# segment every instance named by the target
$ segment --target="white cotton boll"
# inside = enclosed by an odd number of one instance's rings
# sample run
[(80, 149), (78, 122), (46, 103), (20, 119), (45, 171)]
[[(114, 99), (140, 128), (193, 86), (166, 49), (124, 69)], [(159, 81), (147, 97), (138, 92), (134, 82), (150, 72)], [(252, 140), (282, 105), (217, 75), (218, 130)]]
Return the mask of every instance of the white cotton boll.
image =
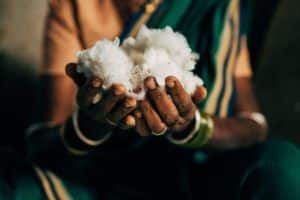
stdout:
[(155, 77), (157, 82), (161, 87), (165, 87), (165, 78), (169, 76), (174, 76), (180, 80), (181, 82), (182, 80), (182, 70), (169, 56), (165, 49), (157, 48), (150, 48), (145, 51), (144, 56), (144, 62), (142, 66), (142, 67), (144, 71), (148, 72), (148, 75), (150, 75)]
[(163, 29), (149, 29), (145, 26), (143, 26), (138, 33), (136, 38), (135, 45), (140, 49), (145, 49), (150, 47), (157, 48), (162, 48), (166, 50), (173, 61), (186, 70), (193, 70), (197, 59), (198, 61), (199, 55), (192, 52), (191, 48), (190, 48), (186, 39), (182, 34), (173, 31), (171, 27), (167, 27)]
[(103, 80), (103, 88), (106, 89), (110, 87), (114, 83), (123, 84), (127, 89), (131, 89), (131, 85), (129, 79), (131, 71), (133, 64), (131, 60), (128, 56), (119, 46), (119, 39), (114, 40), (116, 41), (102, 40), (97, 42), (92, 48), (78, 52), (77, 57), (78, 55), (78, 72), (82, 72), (88, 77), (93, 75), (97, 76)]
[(126, 39), (125, 39), (122, 44), (121, 47), (127, 54), (131, 59), (132, 61), (135, 65), (139, 65), (143, 62), (144, 58), (144, 49), (138, 48), (137, 49), (136, 40), (134, 38), (130, 37)]
[(104, 80), (104, 89), (108, 88), (115, 83), (119, 83), (124, 85), (128, 91), (127, 95), (135, 98), (139, 100), (144, 99), (146, 92), (144, 86), (144, 79), (150, 76), (154, 76), (161, 87), (165, 88), (165, 79), (169, 76), (175, 76), (182, 84), (189, 94), (193, 94), (197, 86), (203, 85), (202, 80), (191, 72), (194, 68), (198, 58), (197, 54), (193, 53), (188, 44), (186, 39), (182, 34), (175, 32), (169, 27), (162, 29), (148, 29), (145, 25), (138, 33), (136, 38), (130, 37), (124, 40), (123, 44), (120, 47), (118, 38), (114, 41), (104, 40), (98, 41), (92, 48), (78, 52), (78, 62), (79, 64), (78, 71), (83, 73), (89, 77), (95, 75)]
[(188, 71), (184, 71), (183, 76), (183, 80), (182, 82), (185, 89), (190, 95), (194, 95), (193, 94), (195, 91), (197, 87), (198, 86), (202, 86), (203, 84), (203, 80), (194, 74), (192, 73), (194, 72)]

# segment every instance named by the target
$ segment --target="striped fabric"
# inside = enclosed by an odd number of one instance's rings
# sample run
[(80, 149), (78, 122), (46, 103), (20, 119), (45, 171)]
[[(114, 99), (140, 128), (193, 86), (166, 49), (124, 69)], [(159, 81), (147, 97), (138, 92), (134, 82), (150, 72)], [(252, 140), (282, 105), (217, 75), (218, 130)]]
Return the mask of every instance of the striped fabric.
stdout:
[[(72, 200), (76, 199), (81, 200), (96, 200), (97, 198), (95, 194), (90, 189), (87, 185), (82, 184), (78, 182), (76, 183), (69, 180), (66, 180), (61, 177), (57, 176), (54, 172), (34, 166), (33, 168), (35, 172), (37, 178), (42, 189), (42, 195), (46, 198), (41, 198), (43, 199), (54, 200)], [(38, 196), (36, 194), (34, 195), (29, 195), (31, 194), (24, 196), (23, 195), (21, 199), (35, 200), (34, 196)], [(37, 186), (33, 186), (29, 184), (29, 186), (36, 187)], [(28, 183), (24, 183), (27, 184), (28, 186)]]
[(219, 47), (215, 53), (214, 58), (215, 76), (215, 80), (213, 84), (212, 88), (206, 101), (204, 109), (207, 112), (221, 117), (225, 117), (232, 113), (233, 107), (232, 109), (233, 103), (232, 103), (234, 96), (234, 74), (237, 55), (238, 55), (240, 34), (239, 21), (239, 0), (232, 0), (227, 8), (227, 12), (224, 19), (224, 25), (223, 30), (220, 36), (219, 43)]
[(34, 167), (35, 172), (39, 179), (45, 194), (49, 200), (58, 200), (56, 199), (70, 200), (72, 199), (70, 195), (67, 191), (61, 180), (52, 172), (47, 170), (45, 171), (37, 167)]
[[(245, 0), (224, 0), (226, 1), (214, 0), (207, 1), (201, 0), (164, 0), (149, 19), (142, 21), (150, 27), (163, 28), (167, 25), (184, 34), (187, 38), (189, 43), (193, 50), (199, 52), (202, 59), (198, 65), (196, 71), (204, 80), (208, 91), (208, 98), (199, 107), (208, 113), (216, 116), (223, 117), (232, 116), (234, 113), (234, 102), (235, 96), (234, 77), (236, 62), (239, 51), (240, 41), (241, 35), (245, 33), (245, 18), (247, 18), (245, 10)], [(130, 29), (136, 30), (144, 23), (140, 23), (143, 19), (141, 12), (138, 12), (132, 19), (122, 35), (122, 38), (129, 36)], [(241, 27), (241, 20), (243, 23)]]
[[(155, 6), (155, 11), (145, 15), (140, 11), (135, 15), (125, 28), (121, 38), (124, 38), (132, 34), (132, 30), (136, 30), (141, 24), (148, 22), (148, 26), (153, 27), (163, 27), (167, 25), (171, 26), (176, 30), (182, 32), (187, 38), (193, 49), (201, 54), (201, 59), (195, 72), (203, 78), (208, 90), (208, 97), (204, 103), (198, 106), (208, 113), (216, 116), (225, 117), (233, 115), (234, 111), (234, 97), (235, 93), (234, 80), (234, 76), (236, 60), (239, 49), (241, 35), (244, 34), (241, 25), (241, 16), (242, 0), (209, 0), (166, 0)], [(51, 171), (42, 169), (38, 167), (33, 167), (42, 187), (44, 193), (49, 200), (67, 200), (74, 199), (91, 200), (96, 198), (81, 185), (77, 185), (69, 183), (61, 179)], [(141, 11), (146, 11), (145, 8)]]

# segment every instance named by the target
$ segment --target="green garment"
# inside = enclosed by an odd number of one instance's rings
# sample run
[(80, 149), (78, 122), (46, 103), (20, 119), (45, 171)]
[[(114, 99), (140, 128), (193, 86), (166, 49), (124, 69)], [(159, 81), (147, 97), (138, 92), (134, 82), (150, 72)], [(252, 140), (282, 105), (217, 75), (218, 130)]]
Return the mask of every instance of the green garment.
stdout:
[[(28, 200), (49, 199), (70, 199), (87, 200), (102, 199), (106, 200), (129, 199), (159, 199), (234, 199), (247, 196), (247, 199), (291, 199), (300, 199), (298, 188), (300, 184), (300, 159), (298, 150), (290, 144), (279, 142), (268, 142), (248, 149), (225, 153), (224, 155), (213, 156), (203, 163), (197, 163), (200, 152), (176, 148), (160, 138), (155, 138), (139, 147), (138, 151), (122, 154), (117, 159), (104, 158), (98, 155), (93, 155), (84, 157), (56, 158), (49, 160), (51, 167), (37, 167), (26, 166), (26, 161), (20, 161), (11, 164), (5, 161), (8, 155), (4, 156), (3, 161), (10, 166), (2, 169), (0, 184), (0, 199)], [(241, 35), (245, 34), (241, 9), (243, 0), (165, 0), (170, 6), (162, 4), (162, 7), (168, 11), (166, 15), (161, 14), (153, 17), (148, 24), (152, 27), (162, 27), (169, 25), (186, 36), (193, 49), (201, 54), (201, 59), (196, 71), (204, 80), (208, 89), (208, 100), (201, 107), (211, 114), (227, 117), (233, 114), (234, 96), (233, 67), (232, 62), (237, 56)], [(44, 143), (40, 143), (42, 147), (47, 148)]]
[[(147, 150), (142, 150), (143, 157), (138, 160), (130, 158), (112, 162), (112, 166), (102, 162), (94, 163), (94, 169), (83, 168), (74, 170), (74, 163), (64, 165), (63, 161), (59, 161), (65, 171), (63, 176), (58, 169), (55, 173), (40, 169), (45, 179), (38, 179), (37, 173), (22, 162), (17, 156), (13, 156), (18, 162), (7, 161), (11, 155), (6, 154), (3, 160), (5, 164), (1, 165), (0, 190), (0, 200), (31, 200), (54, 199), (92, 200), (101, 199), (106, 200), (131, 199), (149, 200), (182, 199), (190, 200), (207, 199), (212, 200), (216, 199), (229, 200), (245, 199), (258, 200), (300, 200), (300, 169), (300, 155), (298, 150), (294, 145), (279, 141), (269, 141), (250, 148), (211, 156), (207, 162), (198, 164), (190, 160), (185, 152), (176, 150), (168, 151), (166, 147), (161, 154), (153, 155), (153, 151)], [(66, 199), (61, 196), (68, 196)]]

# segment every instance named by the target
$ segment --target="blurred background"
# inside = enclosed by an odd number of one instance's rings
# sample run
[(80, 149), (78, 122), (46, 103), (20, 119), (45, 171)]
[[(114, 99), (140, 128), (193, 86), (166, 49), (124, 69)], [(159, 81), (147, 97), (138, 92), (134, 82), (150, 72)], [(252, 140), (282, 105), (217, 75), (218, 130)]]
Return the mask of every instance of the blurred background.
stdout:
[[(270, 126), (270, 132), (271, 136), (282, 137), (300, 145), (300, 69), (298, 61), (300, 50), (300, 14), (299, 10), (300, 4), (300, 0), (253, 0), (255, 3), (255, 10), (251, 27), (251, 33), (249, 37), (249, 43), (254, 73), (254, 81), (261, 108), (268, 118)], [(30, 121), (30, 117), (35, 107), (34, 98), (35, 100), (38, 88), (38, 79), (37, 74), (41, 59), (41, 45), (43, 29), (43, 24), (47, 11), (47, 0), (0, 0), (0, 89), (1, 93), (0, 106), (0, 114), (1, 134), (4, 134), (0, 141), (0, 145), (11, 143), (17, 145), (21, 141), (16, 140), (16, 133), (22, 134)]]

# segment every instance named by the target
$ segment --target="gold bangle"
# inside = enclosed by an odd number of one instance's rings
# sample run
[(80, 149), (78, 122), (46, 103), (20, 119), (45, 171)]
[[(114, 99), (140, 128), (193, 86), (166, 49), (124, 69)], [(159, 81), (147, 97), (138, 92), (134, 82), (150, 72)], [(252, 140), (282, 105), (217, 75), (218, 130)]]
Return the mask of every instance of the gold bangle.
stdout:
[(172, 137), (172, 134), (168, 134), (167, 137), (168, 140), (172, 143), (178, 145), (183, 145), (188, 143), (192, 140), (193, 140), (195, 136), (199, 130), (201, 125), (201, 115), (198, 109), (197, 109), (195, 113), (195, 122), (193, 130), (188, 134), (188, 136), (183, 139), (181, 139), (179, 140)]
[(200, 128), (199, 130), (193, 139), (189, 142), (183, 145), (184, 147), (191, 148), (198, 148), (202, 147), (209, 142), (209, 141), (212, 137), (214, 128), (212, 119), (209, 115), (205, 113), (201, 113), (201, 119)]
[(203, 113), (204, 117), (206, 114), (207, 118), (206, 117), (207, 121), (207, 127), (205, 137), (203, 141), (203, 145), (206, 145), (211, 139), (213, 135), (214, 129), (214, 122), (211, 116), (206, 113)]

